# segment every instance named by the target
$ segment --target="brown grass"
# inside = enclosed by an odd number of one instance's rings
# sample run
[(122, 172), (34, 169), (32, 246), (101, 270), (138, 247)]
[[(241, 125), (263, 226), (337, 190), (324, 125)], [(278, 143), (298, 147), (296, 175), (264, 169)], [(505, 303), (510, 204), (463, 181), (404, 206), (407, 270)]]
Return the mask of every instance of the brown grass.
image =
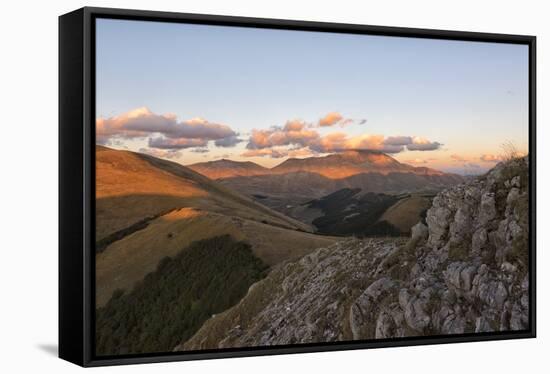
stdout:
[(271, 266), (287, 260), (296, 260), (309, 253), (316, 248), (328, 246), (343, 238), (326, 236), (290, 230), (256, 222), (247, 220), (242, 222), (241, 230), (244, 236), (245, 240), (251, 243), (254, 254), (261, 259), (265, 263)]
[(113, 150), (103, 147), (97, 147), (96, 241), (147, 218), (151, 219), (146, 227), (134, 232), (111, 244), (96, 256), (96, 298), (98, 306), (103, 305), (116, 289), (129, 290), (148, 273), (153, 271), (162, 258), (175, 255), (194, 241), (230, 233), (235, 239), (249, 241), (256, 255), (270, 265), (289, 259), (295, 259), (315, 248), (332, 243), (338, 239), (306, 233), (308, 226), (272, 210), (232, 191), (189, 169), (178, 164), (131, 152)]
[(151, 165), (134, 153), (126, 151), (119, 151), (113, 150), (103, 147), (97, 147), (96, 152), (96, 199), (134, 195), (161, 195), (177, 197), (203, 197), (209, 194), (202, 188), (192, 181), (181, 178), (176, 178), (172, 175), (157, 168), (152, 168)]
[(311, 231), (309, 226), (287, 217), (234, 192), (187, 168), (175, 163), (127, 151), (119, 151), (96, 146), (96, 241), (110, 234), (130, 226), (146, 218), (174, 209), (189, 207), (225, 214), (238, 216), (253, 220), (264, 221), (276, 226)]
[[(144, 229), (136, 232), (114, 243), (96, 256), (96, 297), (97, 307), (105, 304), (116, 289), (128, 290), (132, 288), (135, 283), (140, 280), (147, 274), (155, 270), (160, 260), (167, 256), (174, 256), (193, 241), (224, 234), (236, 234), (234, 228), (214, 217), (207, 218), (206, 213), (202, 213), (190, 208), (185, 208), (161, 217), (155, 220)], [(239, 239), (238, 235), (234, 235)]]
[(186, 208), (170, 213), (153, 221), (144, 229), (136, 232), (112, 244), (96, 257), (96, 306), (103, 306), (117, 289), (129, 290), (147, 274), (155, 270), (159, 262), (166, 256), (174, 256), (194, 241), (220, 235), (229, 234), (237, 240), (247, 241), (251, 244), (254, 254), (267, 264), (272, 265), (288, 259), (296, 259), (316, 248), (334, 243), (338, 238), (321, 236), (277, 227), (248, 220)]
[(521, 155), (521, 154), (517, 148), (517, 147), (513, 141), (507, 141), (501, 145), (502, 152), (501, 154), (501, 158), (504, 162), (508, 162), (517, 159), (522, 156)]
[(418, 195), (412, 195), (411, 197), (405, 198), (400, 200), (384, 212), (384, 214), (380, 217), (379, 222), (384, 220), (398, 228), (403, 233), (409, 233), (412, 226), (413, 226), (421, 220), (421, 212), (429, 208), (431, 204), (431, 200), (430, 198)]

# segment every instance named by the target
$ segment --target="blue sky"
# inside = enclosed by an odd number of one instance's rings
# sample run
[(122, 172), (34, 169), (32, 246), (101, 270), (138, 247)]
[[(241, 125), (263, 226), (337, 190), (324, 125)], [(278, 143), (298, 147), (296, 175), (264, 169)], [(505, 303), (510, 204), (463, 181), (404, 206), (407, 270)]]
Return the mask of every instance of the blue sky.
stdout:
[[(216, 147), (211, 141), (196, 152), (197, 148), (150, 149), (147, 137), (162, 135), (127, 136), (111, 132), (106, 144), (117, 147), (162, 153), (184, 164), (226, 157), (241, 160), (247, 159), (269, 166), (282, 162), (287, 156), (244, 157), (246, 150), (261, 147), (248, 141), (253, 130), (268, 130), (274, 126), (284, 127), (287, 121), (298, 120), (321, 138), (334, 132), (344, 133), (349, 140), (368, 135), (413, 137), (440, 144), (437, 149), (426, 151), (404, 151), (392, 154), (401, 161), (422, 164), (428, 163), (441, 169), (463, 172), (483, 171), (495, 164), (480, 160), (483, 155), (498, 155), (504, 142), (512, 141), (524, 152), (528, 147), (528, 46), (519, 45), (293, 31), (100, 19), (97, 23), (97, 117), (108, 120), (145, 106), (154, 115), (172, 114), (176, 123), (196, 118), (230, 127), (242, 141), (232, 147)], [(338, 113), (348, 122), (320, 128), (315, 124), (328, 113)], [(301, 149), (304, 155), (311, 151), (307, 142), (268, 145), (283, 152)]]

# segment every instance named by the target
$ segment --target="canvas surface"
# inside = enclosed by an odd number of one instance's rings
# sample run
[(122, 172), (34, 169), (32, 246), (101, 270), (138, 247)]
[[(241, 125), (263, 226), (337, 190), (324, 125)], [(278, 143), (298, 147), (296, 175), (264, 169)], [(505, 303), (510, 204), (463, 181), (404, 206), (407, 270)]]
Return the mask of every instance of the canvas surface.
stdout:
[(100, 19), (96, 23), (96, 198), (95, 315), (96, 355), (103, 356), (288, 345), (527, 330), (529, 326), (529, 197), (528, 46), (517, 44), (473, 42)]

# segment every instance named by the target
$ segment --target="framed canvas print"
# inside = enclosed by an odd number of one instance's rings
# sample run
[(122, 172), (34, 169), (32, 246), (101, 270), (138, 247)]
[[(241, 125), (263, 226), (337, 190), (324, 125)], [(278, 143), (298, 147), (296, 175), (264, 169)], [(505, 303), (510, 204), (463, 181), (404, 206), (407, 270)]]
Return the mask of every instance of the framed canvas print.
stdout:
[(59, 357), (83, 366), (91, 366), (535, 337), (535, 37), (479, 33), (96, 8), (84, 8), (59, 17), (59, 164)]

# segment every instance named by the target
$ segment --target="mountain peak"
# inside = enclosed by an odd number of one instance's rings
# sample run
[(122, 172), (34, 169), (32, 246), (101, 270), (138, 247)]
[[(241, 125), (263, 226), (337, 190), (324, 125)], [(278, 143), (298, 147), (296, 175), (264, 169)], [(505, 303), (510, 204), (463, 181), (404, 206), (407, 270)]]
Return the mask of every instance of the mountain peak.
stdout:
[(377, 172), (375, 173), (386, 174), (393, 172), (415, 172), (413, 167), (399, 162), (392, 157), (380, 151), (374, 150), (369, 150), (353, 149), (340, 152), (321, 157), (313, 157), (302, 159), (288, 159), (271, 170), (275, 173), (283, 173), (304, 171), (316, 173), (332, 179), (339, 179), (362, 173)]

